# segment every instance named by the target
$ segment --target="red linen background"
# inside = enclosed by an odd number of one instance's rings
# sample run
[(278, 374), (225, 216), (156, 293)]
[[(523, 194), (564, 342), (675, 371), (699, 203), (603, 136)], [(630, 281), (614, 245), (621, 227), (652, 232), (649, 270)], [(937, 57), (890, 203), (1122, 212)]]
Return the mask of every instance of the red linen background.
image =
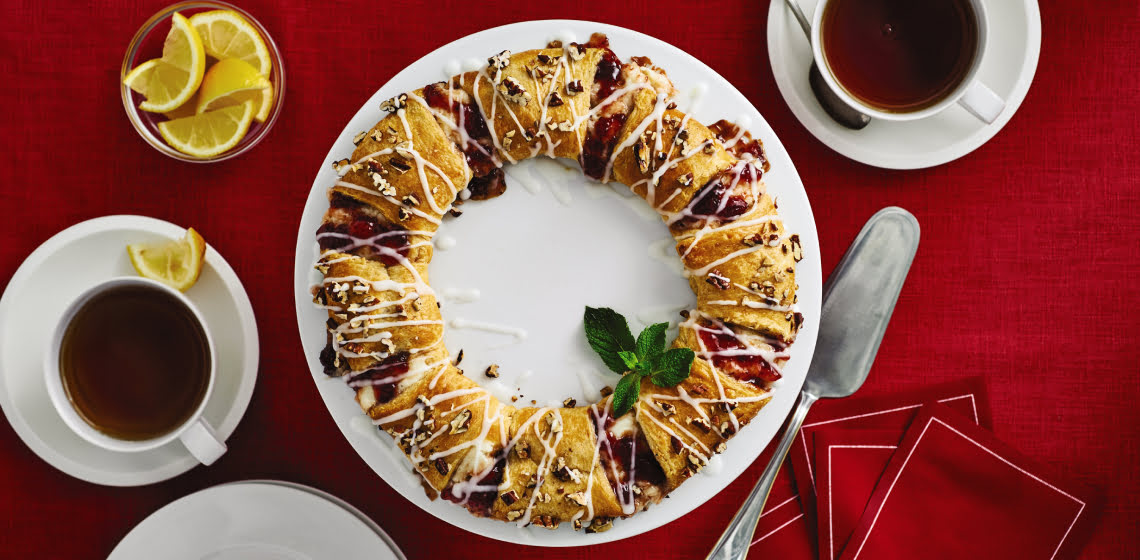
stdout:
[(292, 274), (294, 238), (304, 199), (331, 143), (362, 102), (393, 74), (440, 45), (490, 26), (525, 20), (564, 17), (613, 23), (659, 37), (702, 59), (740, 89), (770, 122), (792, 155), (807, 186), (818, 223), (826, 274), (868, 217), (883, 205), (901, 205), (922, 222), (923, 241), (864, 394), (881, 394), (979, 374), (985, 376), (992, 399), (995, 433), (1024, 453), (1088, 484), (1108, 487), (1109, 507), (1083, 558), (1134, 558), (1140, 551), (1134, 532), (1140, 524), (1140, 352), (1136, 333), (1140, 326), (1140, 164), (1136, 161), (1140, 140), (1140, 7), (1134, 2), (1042, 1), (1043, 45), (1036, 79), (1021, 110), (995, 139), (959, 161), (924, 171), (883, 171), (847, 160), (822, 145), (797, 122), (775, 88), (765, 46), (767, 2), (339, 2), (285, 5), (264, 0), (241, 1), (271, 32), (284, 54), (288, 81), (284, 115), (264, 143), (236, 160), (210, 165), (184, 164), (160, 155), (142, 141), (124, 117), (117, 86), (123, 50), (139, 25), (167, 2), (5, 2), (0, 23), (0, 135), (0, 281), (5, 284), (28, 253), (53, 234), (82, 220), (118, 212), (147, 215), (197, 227), (232, 264), (248, 289), (261, 326), (261, 370), (252, 403), (218, 464), (142, 489), (101, 487), (70, 478), (40, 461), (4, 422), (0, 429), (0, 527), (5, 557), (103, 558), (138, 521), (175, 498), (218, 483), (249, 478), (280, 478), (320, 487), (352, 501), (383, 526), (411, 558), (510, 557), (525, 558), (697, 558), (710, 548), (765, 465), (761, 461), (693, 514), (641, 537), (586, 549), (545, 549), (510, 546), (455, 529), (410, 505), (374, 475), (337, 432), (309, 377), (294, 325)]

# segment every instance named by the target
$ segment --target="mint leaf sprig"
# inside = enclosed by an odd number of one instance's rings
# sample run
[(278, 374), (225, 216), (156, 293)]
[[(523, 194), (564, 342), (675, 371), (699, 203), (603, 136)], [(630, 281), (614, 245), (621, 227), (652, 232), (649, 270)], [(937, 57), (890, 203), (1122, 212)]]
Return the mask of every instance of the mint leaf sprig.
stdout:
[(674, 348), (666, 350), (665, 333), (668, 323), (658, 323), (645, 328), (635, 340), (624, 316), (608, 308), (594, 308), (587, 306), (584, 315), (585, 334), (590, 345), (610, 370), (623, 375), (615, 388), (613, 396), (613, 409), (615, 417), (620, 417), (630, 411), (638, 399), (642, 379), (647, 377), (658, 387), (673, 387), (688, 378), (695, 355), (690, 348)]

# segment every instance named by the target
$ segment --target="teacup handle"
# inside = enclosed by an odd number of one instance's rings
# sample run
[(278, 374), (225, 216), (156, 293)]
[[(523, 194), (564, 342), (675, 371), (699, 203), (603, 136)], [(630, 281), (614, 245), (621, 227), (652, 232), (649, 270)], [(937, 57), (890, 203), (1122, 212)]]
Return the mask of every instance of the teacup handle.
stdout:
[(195, 422), (179, 436), (182, 443), (199, 462), (208, 466), (212, 464), (226, 452), (227, 446), (217, 435), (213, 428), (204, 419), (200, 418)]
[(958, 102), (965, 109), (976, 117), (988, 124), (994, 122), (1005, 106), (1004, 100), (979, 80), (974, 80), (968, 87)]

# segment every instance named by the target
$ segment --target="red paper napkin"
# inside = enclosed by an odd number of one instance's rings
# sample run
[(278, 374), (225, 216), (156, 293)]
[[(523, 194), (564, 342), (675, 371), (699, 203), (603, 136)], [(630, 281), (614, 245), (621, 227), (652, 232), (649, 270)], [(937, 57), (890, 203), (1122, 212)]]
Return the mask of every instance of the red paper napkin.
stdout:
[[(816, 560), (815, 536), (811, 527), (806, 521), (789, 468), (786, 462), (779, 472), (754, 533), (750, 556), (759, 558), (778, 557), (789, 560)], [(759, 460), (766, 461), (771, 457), (767, 451)]]
[(995, 560), (1024, 559), (1073, 559), (1090, 535), (1102, 505), (1099, 495), (1053, 473), (1020, 454), (948, 407), (931, 404), (915, 419), (885, 471), (855, 531), (840, 558), (844, 560), (945, 559)]
[(816, 520), (815, 507), (814, 434), (825, 427), (851, 429), (881, 429), (894, 430), (901, 434), (911, 422), (922, 405), (927, 402), (940, 402), (976, 419), (979, 424), (988, 428), (990, 424), (990, 411), (983, 380), (978, 376), (950, 383), (937, 385), (912, 392), (880, 397), (822, 400), (814, 405), (789, 453), (797, 489), (803, 500), (804, 512), (811, 526), (815, 526)]
[(825, 428), (814, 434), (818, 494), (817, 501), (818, 535), (820, 558), (829, 560), (838, 557), (856, 526), (882, 474), (898, 446), (904, 432), (892, 430), (850, 430)]
[(815, 560), (815, 536), (812, 529), (805, 520), (799, 497), (795, 496), (777, 502), (770, 499), (757, 525), (749, 553), (750, 558), (777, 558), (789, 560)]

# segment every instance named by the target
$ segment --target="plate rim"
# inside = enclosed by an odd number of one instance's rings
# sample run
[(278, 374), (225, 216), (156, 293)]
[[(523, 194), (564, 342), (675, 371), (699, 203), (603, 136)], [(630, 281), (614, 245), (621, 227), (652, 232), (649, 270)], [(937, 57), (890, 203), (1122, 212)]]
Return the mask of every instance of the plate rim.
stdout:
[[(464, 42), (480, 40), (524, 26), (542, 26), (547, 35), (554, 35), (561, 27), (624, 35), (646, 43), (647, 49), (666, 49), (712, 79), (711, 85), (719, 87), (750, 110), (749, 115), (755, 121), (748, 126), (754, 131), (766, 131), (778, 143), (781, 153), (786, 156), (788, 181), (804, 202), (803, 208), (811, 240), (818, 254), (819, 240), (814, 215), (804, 186), (790, 154), (763, 116), (734, 85), (702, 61), (661, 39), (633, 30), (610, 24), (583, 20), (551, 19), (517, 22), (482, 30), (456, 39), (433, 50), (406, 66), (382, 84), (346, 122), (319, 167), (301, 215), (298, 234), (294, 279), (299, 336), (304, 347), (304, 332), (312, 326), (303, 323), (305, 310), (311, 305), (307, 275), (312, 267), (312, 250), (315, 245), (311, 232), (304, 227), (310, 204), (323, 198), (329, 186), (324, 176), (324, 162), (332, 161), (343, 148), (341, 140), (353, 136), (348, 127), (369, 107), (369, 102), (391, 83), (410, 79), (417, 72), (415, 68), (441, 52), (460, 47)], [(434, 517), (460, 529), (493, 539), (520, 545), (552, 547), (570, 547), (594, 545), (633, 537), (664, 526), (690, 513), (721, 492), (750, 466), (763, 451), (763, 445), (758, 448), (752, 458), (717, 475), (719, 488), (691, 504), (677, 505), (679, 501), (665, 502), (677, 510), (655, 525), (638, 528), (627, 533), (615, 531), (557, 539), (534, 539), (522, 531), (512, 531), (511, 536), (486, 531), (490, 526), (482, 523), (505, 524), (472, 516), (461, 508), (454, 508), (463, 515), (455, 517), (420, 503), (421, 489), (417, 484), (414, 493), (388, 480), (398, 473), (381, 472), (380, 466), (367, 459), (361, 448), (363, 444), (348, 421), (341, 421), (335, 409), (333, 397), (327, 395), (320, 384), (328, 380), (315, 364), (315, 358), (305, 354), (318, 392), (339, 430), (360, 457), (384, 482), (404, 498)], [(823, 281), (819, 254), (809, 262), (809, 273), (820, 281), (813, 292), (820, 307), (804, 316), (814, 319), (806, 324), (798, 339), (805, 376), (813, 355), (818, 328)], [(796, 386), (784, 385), (779, 390), (790, 395), (786, 408), (765, 445), (774, 439), (795, 402), (803, 382), (801, 377)], [(658, 505), (654, 510), (663, 511), (666, 505)], [(775, 404), (765, 408), (774, 411)]]
[(301, 484), (282, 480), (259, 479), (226, 482), (206, 487), (184, 495), (166, 503), (149, 513), (121, 537), (108, 555), (107, 560), (111, 560), (128, 553), (119, 549), (138, 529), (152, 520), (156, 516), (174, 507), (186, 507), (184, 503), (194, 500), (203, 500), (205, 495), (218, 492), (237, 491), (252, 487), (267, 488), (273, 491), (294, 493), (326, 502), (330, 505), (344, 511), (348, 515), (356, 519), (379, 539), (386, 544), (397, 559), (406, 560), (406, 557), (383, 530), (370, 519), (357, 509), (338, 497), (322, 490)]
[[(64, 456), (39, 436), (26, 421), (10, 398), (10, 391), (0, 391), (0, 406), (9, 424), (28, 448), (42, 460), (63, 473), (86, 482), (113, 487), (131, 487), (148, 485), (168, 480), (189, 471), (200, 464), (187, 450), (178, 458), (149, 471), (128, 474), (120, 472), (97, 470)], [(14, 288), (20, 289), (43, 264), (46, 260), (63, 247), (87, 236), (119, 229), (135, 229), (169, 237), (184, 234), (185, 228), (158, 218), (127, 214), (114, 214), (89, 219), (72, 225), (54, 234), (39, 245), (24, 259), (9, 280), (0, 299), (0, 322), (10, 315), (9, 309)], [(232, 406), (215, 429), (225, 442), (230, 437), (242, 420), (251, 400), (260, 363), (259, 340), (254, 311), (240, 278), (221, 254), (208, 244), (205, 259), (215, 269), (229, 293), (242, 322), (241, 328), (247, 341), (244, 352), (246, 364)], [(9, 373), (0, 365), (0, 385), (7, 389)], [(166, 445), (179, 446), (178, 441)]]
[(407, 560), (406, 556), (392, 538), (380, 525), (361, 510), (346, 500), (320, 488), (286, 480), (268, 479), (248, 479), (250, 480), (234, 481), (220, 484), (217, 486), (223, 486), (245, 484), (261, 484), (286, 487), (310, 493), (327, 500), (343, 508), (377, 533), (380, 537), (389, 547), (398, 560)]
[[(971, 135), (946, 145), (938, 151), (913, 155), (897, 155), (863, 151), (843, 143), (838, 144), (833, 132), (841, 129), (840, 125), (818, 117), (807, 107), (790, 82), (778, 68), (788, 67), (787, 62), (777, 57), (777, 49), (785, 50), (775, 35), (784, 33), (789, 28), (784, 0), (770, 0), (766, 30), (769, 65), (778, 89), (785, 104), (799, 123), (818, 141), (831, 150), (853, 161), (878, 168), (898, 170), (918, 170), (944, 165), (966, 156), (986, 144), (1004, 128), (1017, 112), (1027, 96), (1039, 66), (1042, 32), (1040, 10), (1037, 0), (1022, 0), (1027, 12), (1027, 34), (1026, 55), (1019, 69), (1019, 76), (1006, 102), (1006, 107), (994, 123), (983, 125)], [(799, 28), (795, 26), (794, 34), (799, 34)], [(910, 124), (919, 126), (920, 120)]]

